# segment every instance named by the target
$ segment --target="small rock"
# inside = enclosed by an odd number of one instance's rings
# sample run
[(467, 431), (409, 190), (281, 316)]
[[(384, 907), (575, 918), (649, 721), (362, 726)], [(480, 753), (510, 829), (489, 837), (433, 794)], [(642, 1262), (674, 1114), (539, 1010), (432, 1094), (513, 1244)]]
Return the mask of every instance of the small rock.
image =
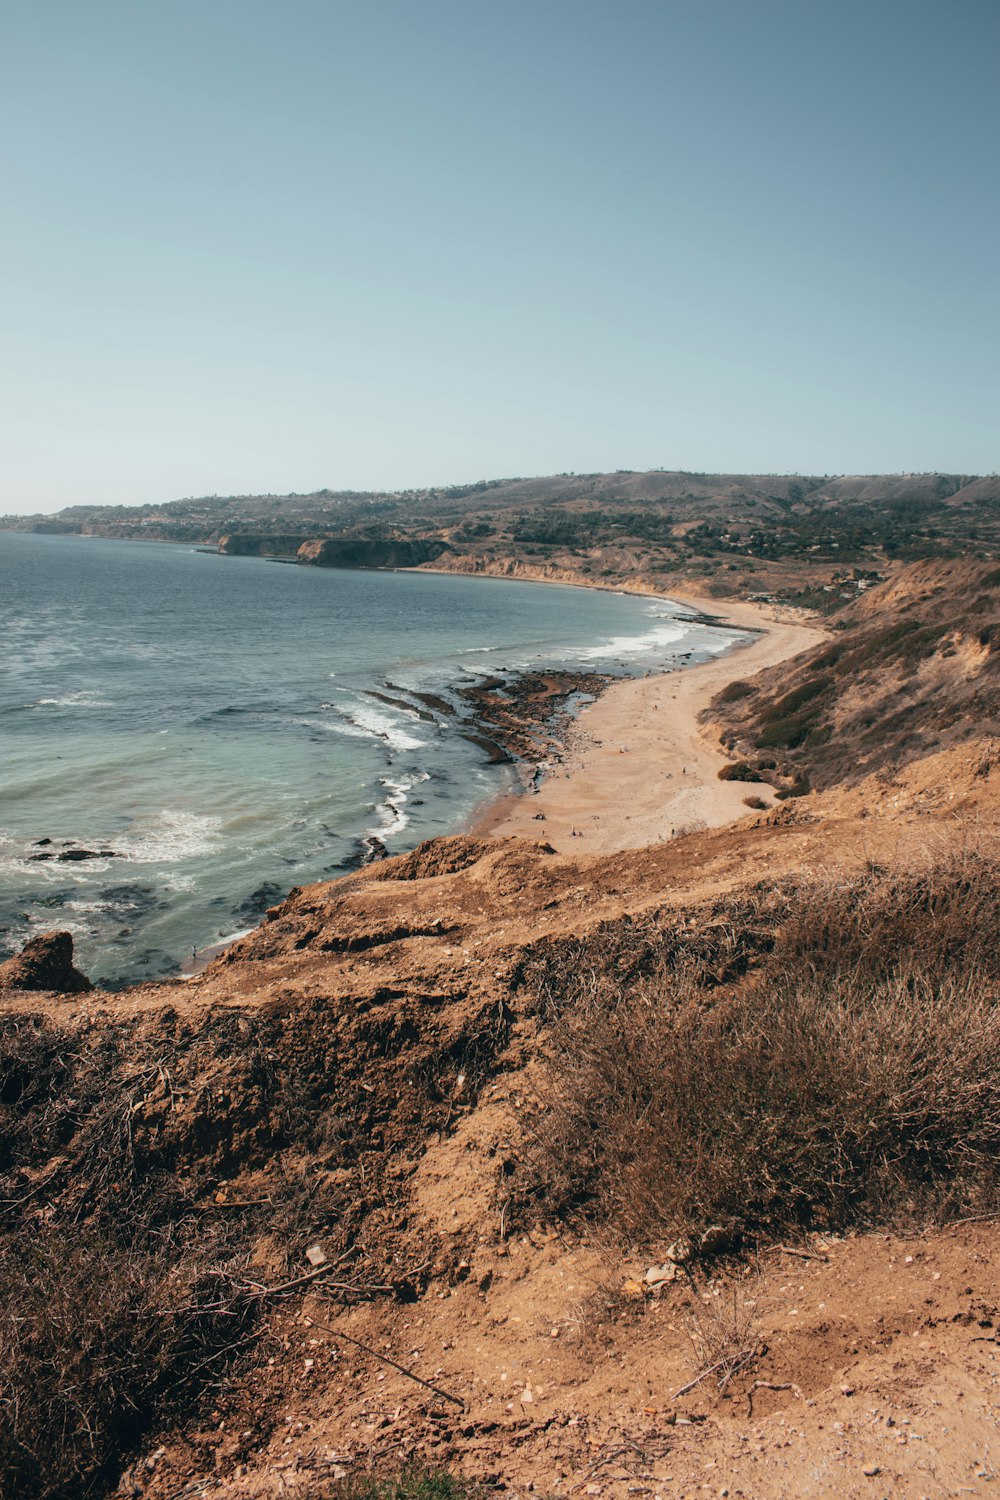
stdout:
[(650, 1266), (645, 1273), (644, 1280), (647, 1287), (656, 1288), (674, 1281), (679, 1275), (677, 1265), (670, 1260), (663, 1264)]
[(855, 1394), (855, 1386), (845, 1383), (840, 1386), (840, 1391), (843, 1396), (850, 1397)]
[(682, 1236), (667, 1248), (666, 1259), (680, 1266), (690, 1260), (694, 1252), (694, 1248), (690, 1240), (686, 1237)]
[(699, 1250), (702, 1255), (714, 1255), (723, 1253), (732, 1247), (733, 1239), (732, 1231), (721, 1225), (712, 1225), (705, 1230), (700, 1238)]
[(305, 1253), (305, 1257), (312, 1267), (317, 1268), (328, 1263), (328, 1257), (320, 1244), (315, 1243), (306, 1249)]
[(645, 1289), (643, 1284), (634, 1279), (628, 1279), (623, 1284), (621, 1289), (623, 1295), (634, 1298), (643, 1296)]
[(862, 1472), (867, 1477), (876, 1477), (880, 1472), (880, 1467), (877, 1465), (868, 1465), (863, 1468)]

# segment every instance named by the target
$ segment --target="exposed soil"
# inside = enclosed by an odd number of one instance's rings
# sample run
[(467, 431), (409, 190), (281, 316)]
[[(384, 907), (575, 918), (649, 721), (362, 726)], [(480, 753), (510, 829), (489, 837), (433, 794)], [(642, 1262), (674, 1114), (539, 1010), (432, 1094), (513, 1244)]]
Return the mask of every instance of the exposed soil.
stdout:
[[(183, 1409), (151, 1421), (103, 1462), (106, 1491), (152, 1499), (328, 1496), (338, 1478), (420, 1457), (516, 1495), (942, 1496), (991, 1494), (1000, 1464), (997, 1234), (993, 1218), (935, 1226), (930, 1208), (900, 1209), (893, 1230), (814, 1230), (687, 1260), (654, 1290), (645, 1273), (668, 1260), (668, 1241), (629, 1245), (578, 1216), (554, 1223), (517, 1184), (537, 1126), (535, 1091), (554, 977), (631, 983), (661, 965), (701, 964), (719, 994), (750, 983), (780, 931), (786, 883), (863, 877), (874, 868), (921, 870), (942, 850), (995, 849), (1000, 757), (993, 737), (972, 734), (859, 778), (657, 844), (600, 853), (556, 853), (546, 838), (444, 838), (335, 882), (295, 891), (200, 975), (109, 994), (5, 990), (0, 1000), (0, 1214), (5, 1246), (37, 1237), (154, 1246), (179, 1268), (196, 1261), (242, 1319), (234, 1350), (208, 1362)], [(529, 687), (532, 714), (578, 684), (543, 681)], [(709, 1353), (738, 1354), (732, 1378)], [(490, 713), (509, 712), (502, 692)]]

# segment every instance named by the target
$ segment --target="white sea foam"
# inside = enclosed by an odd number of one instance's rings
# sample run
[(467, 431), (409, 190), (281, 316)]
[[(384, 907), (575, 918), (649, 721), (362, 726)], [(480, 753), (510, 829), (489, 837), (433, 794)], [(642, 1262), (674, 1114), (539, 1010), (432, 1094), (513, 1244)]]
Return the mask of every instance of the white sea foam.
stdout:
[(687, 629), (671, 617), (663, 617), (666, 623), (644, 633), (632, 636), (617, 636), (596, 646), (581, 650), (576, 653), (580, 660), (599, 660), (614, 657), (636, 656), (663, 649), (685, 638), (688, 633)]
[(402, 716), (419, 724), (420, 720), (418, 713), (400, 710), (397, 717), (382, 709), (360, 702), (354, 702), (350, 706), (330, 705), (342, 717), (339, 722), (331, 723), (326, 726), (335, 732), (358, 738), (379, 738), (396, 750), (412, 750), (424, 748), (428, 742), (410, 733), (399, 721)]
[(90, 709), (107, 707), (111, 706), (111, 700), (103, 697), (94, 690), (81, 690), (61, 696), (48, 698), (40, 698), (34, 701), (29, 707), (49, 707)]
[(405, 777), (380, 777), (380, 784), (388, 794), (385, 801), (378, 810), (379, 816), (378, 824), (366, 830), (366, 834), (376, 836), (382, 840), (400, 833), (410, 822), (409, 816), (403, 809), (414, 786), (429, 779), (429, 773), (420, 773)]
[(135, 822), (125, 835), (114, 839), (115, 848), (131, 861), (147, 864), (173, 864), (208, 853), (217, 845), (223, 825), (221, 817), (165, 809), (144, 823)]

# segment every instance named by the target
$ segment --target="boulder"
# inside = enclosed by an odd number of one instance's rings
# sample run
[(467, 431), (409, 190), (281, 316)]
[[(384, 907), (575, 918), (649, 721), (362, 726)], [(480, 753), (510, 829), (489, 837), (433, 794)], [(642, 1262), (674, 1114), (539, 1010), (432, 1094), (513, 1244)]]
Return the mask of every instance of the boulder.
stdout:
[(721, 1254), (733, 1248), (735, 1240), (733, 1228), (721, 1225), (711, 1225), (702, 1233), (699, 1244), (700, 1255), (709, 1256)]
[[(75, 847), (61, 852), (56, 856), (57, 860), (64, 862), (76, 862), (90, 860), (123, 857), (116, 852), (108, 849), (96, 850)], [(37, 859), (45, 856), (32, 856)]]
[(0, 964), (0, 989), (80, 993), (93, 989), (92, 982), (73, 965), (73, 937), (68, 931), (56, 931), (43, 934), (29, 941), (20, 954)]

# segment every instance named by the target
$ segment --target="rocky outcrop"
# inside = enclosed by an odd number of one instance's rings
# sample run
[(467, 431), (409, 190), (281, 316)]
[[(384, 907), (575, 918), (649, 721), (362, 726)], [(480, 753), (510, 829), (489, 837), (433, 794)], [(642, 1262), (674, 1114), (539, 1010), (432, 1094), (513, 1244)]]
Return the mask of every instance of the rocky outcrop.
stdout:
[(297, 555), (300, 563), (321, 567), (374, 569), (385, 568), (414, 567), (434, 561), (450, 550), (444, 540), (432, 538), (371, 538), (343, 535), (309, 540), (299, 547)]
[(227, 555), (244, 556), (272, 556), (291, 557), (295, 555), (307, 539), (302, 532), (295, 534), (232, 533), (222, 536), (218, 543), (218, 551)]
[(0, 965), (0, 989), (78, 993), (90, 991), (93, 987), (91, 981), (73, 965), (73, 937), (67, 931), (55, 931), (43, 934), (29, 941), (20, 954)]

